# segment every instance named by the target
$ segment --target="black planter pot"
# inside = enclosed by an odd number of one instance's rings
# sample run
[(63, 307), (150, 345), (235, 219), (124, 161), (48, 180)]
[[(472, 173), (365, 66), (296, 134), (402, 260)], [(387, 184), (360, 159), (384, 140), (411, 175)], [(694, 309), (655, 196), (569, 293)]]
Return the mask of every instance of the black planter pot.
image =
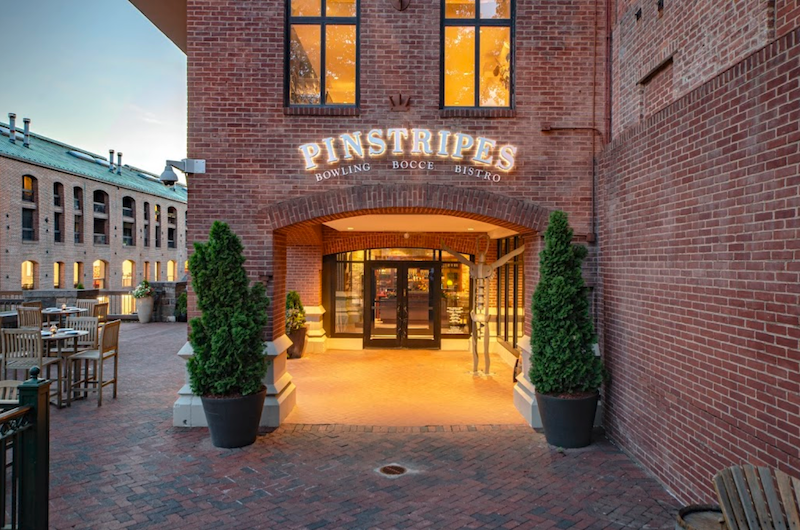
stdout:
[(202, 397), (202, 403), (211, 435), (212, 443), (215, 447), (226, 448), (238, 448), (253, 444), (256, 439), (267, 388), (263, 387), (260, 392), (242, 397), (224, 398)]
[(591, 441), (594, 420), (599, 396), (597, 392), (578, 399), (561, 398), (543, 394), (536, 392), (536, 399), (543, 425), (547, 442), (551, 445), (564, 448), (578, 448), (590, 445)]
[(304, 352), (306, 337), (306, 328), (303, 327), (288, 334), (289, 337), (293, 344), (287, 349), (287, 355), (289, 359), (298, 359), (302, 357)]

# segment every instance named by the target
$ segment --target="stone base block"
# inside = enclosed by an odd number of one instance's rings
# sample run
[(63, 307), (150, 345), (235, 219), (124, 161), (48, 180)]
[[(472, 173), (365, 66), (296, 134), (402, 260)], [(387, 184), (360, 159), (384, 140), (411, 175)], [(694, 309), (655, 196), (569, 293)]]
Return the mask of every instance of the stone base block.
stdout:
[(266, 397), (260, 421), (260, 426), (265, 427), (279, 427), (295, 406), (296, 402), (296, 386), (291, 382), (277, 395), (269, 395)]

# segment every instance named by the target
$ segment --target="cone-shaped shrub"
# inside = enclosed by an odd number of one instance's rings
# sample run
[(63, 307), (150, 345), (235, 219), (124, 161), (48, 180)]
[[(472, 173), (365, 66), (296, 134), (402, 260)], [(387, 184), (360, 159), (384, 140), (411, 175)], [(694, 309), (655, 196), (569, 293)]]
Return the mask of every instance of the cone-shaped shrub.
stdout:
[(187, 363), (192, 391), (197, 395), (231, 396), (252, 394), (260, 391), (267, 367), (263, 353), (262, 332), (267, 323), (267, 309), (269, 302), (263, 284), (257, 283), (251, 286), (243, 265), (245, 261), (241, 242), (225, 223), (215, 221), (211, 227), (208, 243), (194, 243), (195, 251), (189, 261), (192, 284), (202, 316), (191, 319), (189, 339), (195, 354)]
[(544, 394), (564, 394), (595, 391), (601, 386), (604, 376), (604, 369), (601, 359), (595, 355), (593, 348), (596, 338), (589, 312), (588, 290), (582, 277), (581, 264), (588, 251), (583, 245), (572, 245), (573, 230), (569, 226), (566, 212), (556, 211), (551, 214), (545, 236), (545, 248), (540, 254), (540, 279), (533, 297), (532, 313), (531, 366), (529, 377), (538, 392)]

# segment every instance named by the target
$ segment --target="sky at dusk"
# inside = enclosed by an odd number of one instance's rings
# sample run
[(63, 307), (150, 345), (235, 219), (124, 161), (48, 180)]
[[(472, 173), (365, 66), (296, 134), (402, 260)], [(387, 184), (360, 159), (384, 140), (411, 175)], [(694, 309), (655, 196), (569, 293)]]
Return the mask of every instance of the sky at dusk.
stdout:
[[(16, 112), (19, 127), (25, 117), (31, 118), (31, 131), (106, 157), (110, 148), (124, 153), (123, 162), (156, 174), (163, 172), (166, 159), (186, 158), (186, 56), (127, 0), (0, 0), (0, 22), (4, 35), (0, 50), (0, 121), (8, 123), (8, 112)], [(9, 31), (13, 35), (14, 47), (10, 48)]]

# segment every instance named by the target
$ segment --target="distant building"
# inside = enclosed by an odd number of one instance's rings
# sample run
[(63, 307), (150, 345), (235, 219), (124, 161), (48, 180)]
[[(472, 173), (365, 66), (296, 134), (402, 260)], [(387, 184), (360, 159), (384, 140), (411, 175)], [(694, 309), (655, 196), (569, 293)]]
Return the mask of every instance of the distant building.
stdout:
[[(17, 133), (12, 138), (8, 124), (0, 124), (0, 213), (4, 225), (0, 233), (0, 291), (6, 295), (30, 289), (71, 289), (80, 285), (106, 292), (131, 290), (142, 279), (153, 281), (179, 281), (185, 276), (187, 188), (181, 185), (166, 187), (154, 175), (122, 163), (122, 153), (101, 156), (33, 133), (26, 134), (14, 125)], [(13, 122), (16, 116), (9, 114), (9, 122)]]

